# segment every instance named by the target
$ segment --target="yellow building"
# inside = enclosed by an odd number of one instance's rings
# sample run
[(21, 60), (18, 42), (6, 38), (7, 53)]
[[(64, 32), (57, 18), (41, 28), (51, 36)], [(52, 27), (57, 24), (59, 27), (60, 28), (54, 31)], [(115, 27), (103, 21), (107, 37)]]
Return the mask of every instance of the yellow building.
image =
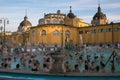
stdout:
[(66, 17), (65, 16), (65, 20), (63, 21), (65, 21), (65, 25), (68, 25), (78, 27), (84, 27), (89, 26), (91, 25), (85, 22), (81, 19), (75, 16), (73, 12), (72, 14), (71, 6), (70, 5), (70, 10)]
[(120, 43), (120, 37), (117, 35), (120, 33), (120, 29), (118, 28), (120, 28), (120, 24), (119, 23), (115, 23), (111, 22), (112, 23), (108, 24), (108, 20), (107, 19), (106, 14), (104, 14), (101, 10), (101, 8), (99, 4), (97, 13), (93, 16), (93, 20), (91, 22), (92, 26), (81, 28), (79, 28), (79, 33), (82, 39), (82, 42), (86, 44), (111, 44), (111, 43), (113, 44)]
[(31, 22), (29, 21), (27, 16), (25, 16), (24, 19), (20, 24), (18, 28), (17, 32), (12, 32), (11, 38), (11, 42), (13, 46), (23, 45), (27, 43), (29, 38), (28, 34), (30, 29), (32, 26)]
[(29, 37), (29, 42), (32, 44), (45, 44), (49, 46), (49, 45), (53, 46), (54, 45), (65, 46), (66, 44), (70, 44), (70, 43), (74, 45), (79, 43), (79, 38), (78, 40), (79, 36), (78, 27), (86, 27), (90, 25), (90, 24), (87, 23), (82, 20), (83, 19), (77, 18), (72, 12), (71, 7), (70, 5), (70, 10), (68, 14), (67, 15), (63, 14), (62, 15), (59, 9), (57, 12), (58, 13), (54, 13), (46, 14), (45, 13), (44, 18), (40, 19), (39, 20), (38, 26), (31, 27)]
[(70, 10), (68, 14), (67, 15), (60, 12), (62, 11), (58, 10), (57, 13), (52, 13), (46, 14), (45, 13), (44, 18), (39, 19), (39, 21), (37, 22), (39, 22), (37, 26), (32, 26), (32, 25), (29, 20), (28, 22), (28, 18), (29, 17), (25, 16), (23, 21), (20, 24), (18, 28), (17, 32), (12, 33), (12, 44), (17, 45), (23, 45), (28, 43), (28, 42), (32, 44), (45, 44), (49, 46), (59, 45), (60, 46), (65, 46), (65, 44), (73, 43), (71, 44), (75, 45), (73, 44), (78, 44), (79, 42), (79, 37), (78, 33), (79, 35), (78, 27), (86, 27), (90, 25), (91, 24), (89, 24), (85, 22), (81, 19), (76, 17), (72, 12), (71, 8), (70, 6)]
[(24, 45), (28, 43), (33, 44), (44, 44), (48, 46), (52, 46), (57, 45), (63, 47), (64, 47), (67, 45), (73, 45), (94, 44), (101, 44), (120, 43), (120, 37), (117, 35), (120, 34), (120, 23), (114, 23), (108, 24), (108, 21), (106, 15), (101, 12), (101, 9), (99, 5), (98, 7), (98, 12), (93, 16), (93, 20), (91, 22), (92, 25), (89, 24), (85, 22), (81, 19), (74, 15), (74, 13), (72, 13), (71, 6), (69, 12), (67, 15), (60, 12), (62, 11), (58, 10), (57, 13), (52, 13), (46, 14), (43, 16), (45, 17), (38, 20), (38, 25), (33, 27), (29, 20), (28, 22), (28, 18), (29, 17), (25, 16), (23, 21), (21, 22), (17, 32), (13, 32), (11, 36), (11, 42), (14, 46), (19, 45)]
[(50, 46), (55, 45), (60, 45), (58, 46), (64, 45), (69, 42), (71, 41), (75, 44), (79, 43), (78, 38), (78, 31), (77, 27), (70, 26), (64, 25), (54, 24), (50, 24), (48, 25), (47, 23), (46, 25), (36, 26), (38, 27), (33, 27), (31, 28), (29, 36), (30, 36), (29, 39), (31, 43), (31, 44), (35, 44), (36, 42), (36, 44), (41, 43), (43, 43), (47, 45), (52, 45)]
[(92, 19), (91, 24), (95, 26), (95, 25), (108, 24), (108, 20), (107, 19), (106, 14), (103, 13), (100, 6), (99, 4), (97, 13), (93, 16), (93, 21)]
[(52, 24), (57, 24), (64, 25), (62, 24), (66, 25), (78, 27), (83, 27), (91, 25), (85, 22), (81, 19), (75, 16), (73, 12), (72, 14), (71, 6), (70, 5), (70, 10), (68, 14), (67, 15), (60, 12), (62, 11), (58, 10), (57, 13), (54, 13), (44, 14), (44, 18), (39, 19), (38, 23), (39, 21), (38, 25)]
[(119, 37), (120, 31), (120, 23), (110, 23), (112, 24), (108, 24), (96, 26), (92, 26), (81, 28), (79, 28), (79, 35), (83, 36), (82, 37), (83, 43), (88, 44), (108, 44), (115, 43), (113, 44), (118, 43), (120, 43), (120, 35)]

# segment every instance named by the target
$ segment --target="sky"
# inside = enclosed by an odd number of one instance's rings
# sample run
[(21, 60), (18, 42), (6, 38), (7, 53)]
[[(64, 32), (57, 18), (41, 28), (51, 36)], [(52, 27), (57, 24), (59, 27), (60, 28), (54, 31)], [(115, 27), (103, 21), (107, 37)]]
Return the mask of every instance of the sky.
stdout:
[[(10, 31), (13, 32), (17, 31), (17, 29), (20, 23), (24, 20), (24, 16), (26, 15), (26, 9), (27, 11), (28, 20), (32, 23), (33, 27), (34, 26), (38, 25), (38, 21), (39, 19), (44, 17), (44, 13), (48, 14), (51, 13), (56, 13), (57, 10), (61, 10), (61, 13), (66, 14), (68, 14), (70, 9), (69, 7), (72, 6), (72, 12), (79, 18), (84, 19), (82, 20), (90, 24), (93, 17), (97, 11), (98, 6), (99, 2), (103, 13), (106, 14), (107, 18), (108, 18), (109, 22), (120, 22), (120, 0), (0, 0), (0, 19), (2, 19), (9, 20), (9, 24), (6, 24), (6, 31)], [(3, 26), (3, 24), (0, 24), (0, 26)]]

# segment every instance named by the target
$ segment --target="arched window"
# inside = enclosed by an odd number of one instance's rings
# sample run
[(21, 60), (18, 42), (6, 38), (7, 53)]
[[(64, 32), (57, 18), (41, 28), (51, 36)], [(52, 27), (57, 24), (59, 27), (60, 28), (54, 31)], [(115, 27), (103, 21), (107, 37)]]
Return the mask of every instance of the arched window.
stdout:
[(50, 24), (50, 20), (47, 20), (47, 24)]
[(66, 36), (66, 37), (70, 37), (70, 31), (68, 30), (65, 32)]
[(46, 35), (46, 31), (44, 29), (43, 31), (42, 29), (41, 36), (45, 36)]
[(53, 22), (55, 24), (59, 23), (58, 22), (57, 19), (54, 19)]
[(99, 29), (98, 32), (103, 32), (104, 30), (103, 29)]
[(58, 36), (59, 35), (59, 31), (57, 30), (56, 29), (53, 33), (53, 35)]
[(19, 40), (23, 39), (23, 36), (19, 36)]
[(32, 33), (33, 38), (34, 37), (36, 36), (36, 32), (34, 30)]
[(64, 21), (62, 20), (61, 19), (60, 24), (64, 24)]

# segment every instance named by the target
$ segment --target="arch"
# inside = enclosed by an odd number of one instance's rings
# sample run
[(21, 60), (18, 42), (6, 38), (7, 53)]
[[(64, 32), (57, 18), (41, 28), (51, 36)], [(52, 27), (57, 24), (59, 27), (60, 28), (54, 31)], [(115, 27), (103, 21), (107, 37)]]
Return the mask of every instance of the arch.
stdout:
[(32, 36), (35, 37), (36, 35), (36, 31), (32, 31)]
[(59, 35), (59, 31), (58, 30), (54, 30), (53, 33), (53, 35), (58, 36)]
[(57, 19), (54, 19), (53, 22), (55, 24), (59, 23), (58, 22)]
[(70, 31), (68, 30), (67, 29), (65, 33), (66, 37), (70, 37)]
[(47, 24), (50, 24), (50, 20), (47, 20)]
[(41, 31), (41, 36), (45, 36), (46, 35), (46, 31), (44, 30)]
[(64, 24), (64, 21), (62, 20), (61, 19), (60, 24)]

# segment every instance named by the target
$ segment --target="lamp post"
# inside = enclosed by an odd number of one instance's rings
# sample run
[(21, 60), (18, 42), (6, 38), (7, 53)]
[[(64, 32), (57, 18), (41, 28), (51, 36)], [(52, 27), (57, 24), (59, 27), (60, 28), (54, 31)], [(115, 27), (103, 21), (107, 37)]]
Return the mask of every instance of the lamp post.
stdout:
[(61, 36), (61, 47), (63, 51), (63, 27), (62, 25)]
[(43, 29), (41, 34), (42, 40), (42, 47), (44, 47), (44, 39), (43, 39), (46, 34), (46, 31), (44, 30)]
[(3, 27), (2, 26), (0, 27), (1, 33), (1, 45), (2, 43), (2, 31)]
[(6, 42), (5, 36), (6, 38), (5, 31), (6, 24), (9, 24), (9, 20), (7, 18), (3, 18), (1, 19), (0, 20), (0, 24), (2, 24), (4, 29), (4, 37), (3, 42), (3, 46), (5, 46)]
[(88, 45), (90, 40), (90, 31), (89, 30), (85, 32), (87, 36), (85, 43), (86, 44)]
[(113, 22), (111, 22), (112, 28), (112, 45), (114, 45), (114, 33)]

